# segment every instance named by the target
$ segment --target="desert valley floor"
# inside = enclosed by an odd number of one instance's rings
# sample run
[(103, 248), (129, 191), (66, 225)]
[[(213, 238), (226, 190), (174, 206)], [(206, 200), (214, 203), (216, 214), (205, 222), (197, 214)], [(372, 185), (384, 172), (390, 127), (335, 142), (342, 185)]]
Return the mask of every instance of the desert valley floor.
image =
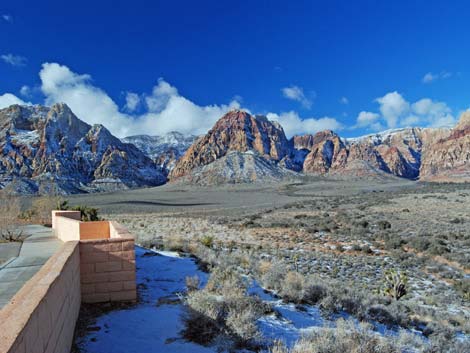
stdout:
[[(367, 330), (383, 337), (398, 337), (402, 348), (418, 351), (439, 347), (439, 351), (467, 352), (469, 348), (470, 318), (469, 296), (470, 252), (470, 185), (421, 183), (394, 178), (363, 180), (336, 180), (325, 178), (311, 178), (295, 183), (256, 185), (230, 185), (209, 188), (168, 184), (162, 187), (119, 192), (70, 196), (70, 203), (98, 207), (105, 217), (118, 220), (128, 227), (142, 247), (137, 249), (138, 278), (141, 301), (136, 308), (110, 308), (98, 314), (89, 307), (84, 314), (86, 323), (78, 331), (77, 348), (84, 352), (97, 352), (110, 345), (99, 344), (123, 336), (125, 327), (113, 327), (113, 322), (133, 321), (137, 331), (140, 324), (150, 338), (155, 319), (166, 314), (174, 327), (145, 343), (159, 345), (166, 351), (207, 351), (231, 350), (241, 343), (234, 342), (229, 349), (222, 339), (210, 339), (202, 343), (191, 337), (190, 321), (182, 303), (187, 303), (188, 278), (198, 276), (196, 287), (203, 288), (208, 277), (221, 268), (236, 272), (247, 280), (246, 296), (256, 298), (269, 308), (255, 318), (264, 343), (274, 337), (284, 342), (288, 347), (276, 347), (275, 352), (283, 352), (294, 345), (294, 341), (322, 327), (351, 325), (350, 320), (366, 322), (371, 325)], [(387, 272), (406, 275), (406, 294), (399, 300), (390, 300), (383, 292)], [(159, 264), (168, 274), (158, 271)], [(147, 315), (156, 315), (152, 320)]]

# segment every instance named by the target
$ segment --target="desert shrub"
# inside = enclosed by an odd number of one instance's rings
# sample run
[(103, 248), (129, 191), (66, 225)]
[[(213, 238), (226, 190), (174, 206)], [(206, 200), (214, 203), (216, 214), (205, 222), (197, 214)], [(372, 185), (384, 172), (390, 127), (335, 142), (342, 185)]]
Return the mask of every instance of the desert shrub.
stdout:
[(401, 236), (395, 235), (391, 235), (385, 238), (385, 248), (388, 250), (396, 249), (400, 249), (402, 246), (402, 245), (406, 244), (405, 240), (400, 237)]
[(209, 235), (204, 235), (199, 239), (200, 243), (206, 247), (211, 248), (213, 247), (214, 241), (214, 237)]
[(389, 221), (383, 220), (378, 222), (378, 228), (382, 230), (390, 229), (391, 227), (391, 223)]
[(95, 208), (84, 205), (70, 206), (67, 200), (64, 200), (56, 198), (42, 198), (38, 200), (38, 205), (34, 208), (41, 208), (45, 209), (50, 219), (50, 212), (55, 209), (60, 210), (67, 210), (80, 211), (81, 215), (81, 220), (85, 222), (90, 221), (99, 221), (100, 217), (98, 216), (99, 210)]
[(396, 317), (389, 312), (385, 306), (381, 305), (376, 305), (378, 306), (372, 306), (368, 308), (367, 309), (366, 314), (368, 322), (369, 321), (374, 321), (390, 326), (398, 325), (401, 322), (397, 321)]
[(312, 305), (316, 304), (325, 297), (327, 296), (327, 288), (320, 284), (310, 283), (306, 285), (304, 292), (304, 296), (303, 300), (307, 303)]
[(283, 298), (287, 301), (297, 303), (302, 303), (304, 296), (304, 291), (305, 281), (304, 276), (296, 272), (291, 271), (287, 273), (282, 284), (281, 294)]
[(226, 268), (216, 267), (211, 274), (207, 284), (204, 289), (189, 292), (186, 301), (188, 308), (183, 319), (185, 323), (184, 337), (199, 342), (201, 338), (192, 339), (196, 336), (207, 334), (203, 341), (207, 344), (214, 341), (217, 336), (229, 336), (238, 347), (253, 347), (259, 345), (261, 336), (255, 321), (267, 311), (266, 305), (257, 297), (248, 296), (246, 281), (232, 268)]
[(407, 294), (407, 289), (408, 279), (406, 275), (402, 272), (397, 271), (392, 269), (385, 271), (384, 276), (384, 284), (383, 293), (388, 296), (396, 300), (398, 300)]
[(81, 205), (70, 208), (70, 209), (76, 211), (80, 211), (81, 215), (81, 220), (85, 222), (90, 221), (99, 221), (100, 219), (98, 215), (98, 209), (96, 208), (86, 206), (82, 205)]
[(411, 246), (418, 251), (422, 252), (427, 250), (430, 246), (431, 245), (431, 241), (428, 239), (422, 236), (418, 236), (411, 239), (410, 238), (409, 245)]
[(52, 197), (43, 197), (35, 198), (32, 203), (32, 211), (35, 215), (34, 221), (43, 224), (51, 224), (52, 220), (52, 211), (55, 210), (60, 202), (59, 198), (51, 196)]
[(363, 228), (367, 228), (369, 224), (369, 222), (365, 220), (362, 220), (354, 222), (354, 226), (356, 227)]
[(19, 221), (18, 217), (21, 212), (21, 208), (20, 201), (18, 198), (0, 193), (0, 242), (17, 242), (22, 241), (24, 235), (22, 231), (18, 226), (19, 225)]
[[(213, 319), (209, 316), (204, 313), (192, 308), (191, 305), (188, 305), (182, 316), (182, 321), (184, 325), (184, 329), (182, 332), (182, 336), (186, 339), (190, 341), (195, 342), (202, 345), (207, 345), (211, 343), (217, 336), (221, 334), (219, 326), (216, 320)], [(194, 305), (197, 301), (197, 299), (193, 298), (192, 302)]]
[(198, 276), (196, 275), (194, 276), (187, 276), (185, 279), (186, 287), (189, 292), (197, 290), (199, 288), (200, 280)]
[[(340, 318), (337, 322), (337, 328), (325, 328), (317, 331), (313, 331), (295, 343), (292, 349), (289, 349), (282, 344), (277, 342), (271, 350), (272, 353), (339, 353), (350, 352), (373, 353), (399, 353), (406, 350), (395, 344), (393, 339), (387, 338), (384, 339), (374, 333), (371, 326), (363, 323), (357, 325), (352, 321), (346, 321)], [(413, 345), (423, 346), (423, 342), (413, 342)]]
[(457, 281), (456, 281), (454, 285), (457, 290), (460, 294), (464, 300), (470, 302), (470, 278), (464, 278), (464, 279)]
[(186, 240), (181, 236), (177, 235), (163, 239), (163, 247), (167, 250), (172, 251), (183, 252), (186, 250), (187, 244)]
[(447, 247), (446, 242), (442, 239), (434, 239), (428, 250), (428, 252), (432, 255), (442, 255), (446, 253), (450, 252), (450, 249)]
[(264, 288), (278, 292), (281, 290), (281, 286), (283, 282), (287, 272), (287, 267), (285, 263), (279, 262), (274, 262), (269, 269), (261, 278), (261, 282)]

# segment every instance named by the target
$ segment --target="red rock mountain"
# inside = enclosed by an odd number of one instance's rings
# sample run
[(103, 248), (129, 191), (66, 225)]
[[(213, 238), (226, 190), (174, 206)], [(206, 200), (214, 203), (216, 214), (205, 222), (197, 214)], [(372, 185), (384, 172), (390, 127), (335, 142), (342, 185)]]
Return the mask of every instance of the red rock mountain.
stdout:
[(235, 110), (228, 113), (218, 120), (212, 129), (204, 136), (200, 138), (189, 148), (181, 159), (177, 163), (170, 175), (171, 180), (190, 173), (194, 169), (209, 164), (224, 156), (230, 151), (246, 152), (251, 151), (257, 152), (260, 156), (268, 160), (279, 161), (290, 153), (290, 144), (286, 137), (282, 128), (278, 123), (269, 121), (265, 116), (254, 116), (246, 112), (239, 110)]
[(463, 113), (458, 124), (451, 131), (442, 131), (431, 133), (426, 136), (427, 141), (424, 146), (422, 156), (422, 161), (420, 169), (420, 180), (433, 181), (456, 182), (470, 182), (470, 111)]
[[(280, 125), (269, 121), (264, 117), (259, 116), (255, 117), (243, 111), (232, 111), (221, 118), (209, 132), (194, 143), (177, 163), (170, 177), (173, 179), (190, 174), (193, 170), (212, 163), (232, 151), (242, 152), (253, 151), (259, 156), (277, 164), (282, 168), (313, 175), (338, 175), (364, 177), (390, 175), (411, 179), (452, 181), (470, 179), (470, 112), (464, 113), (458, 125), (454, 129), (406, 128), (386, 131), (352, 139), (343, 139), (331, 130), (322, 131), (313, 135), (309, 134), (294, 137), (288, 142)], [(233, 165), (218, 163), (230, 169)], [(241, 171), (244, 165), (240, 164), (236, 167)], [(225, 169), (224, 176), (231, 174)], [(209, 173), (216, 172), (214, 166)]]

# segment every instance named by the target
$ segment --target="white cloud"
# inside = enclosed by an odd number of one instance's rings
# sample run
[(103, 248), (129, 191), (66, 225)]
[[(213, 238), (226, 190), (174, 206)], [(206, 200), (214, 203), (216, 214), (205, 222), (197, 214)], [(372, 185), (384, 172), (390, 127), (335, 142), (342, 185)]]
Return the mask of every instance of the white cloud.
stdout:
[(154, 87), (151, 95), (146, 97), (145, 100), (149, 111), (154, 112), (159, 112), (167, 105), (169, 101), (172, 96), (178, 96), (178, 91), (175, 87), (171, 85), (162, 78), (159, 78), (157, 86)]
[(440, 79), (446, 79), (452, 77), (452, 73), (451, 72), (444, 71), (435, 74), (431, 72), (426, 73), (423, 77), (422, 80), (423, 83), (428, 84)]
[(282, 88), (281, 91), (284, 97), (291, 100), (297, 101), (301, 103), (303, 107), (309, 109), (311, 108), (313, 103), (312, 100), (307, 98), (304, 93), (302, 88), (294, 85), (291, 86)]
[(380, 115), (376, 113), (365, 111), (361, 111), (358, 115), (355, 127), (361, 128), (364, 127), (369, 127), (374, 124), (376, 124), (379, 119), (380, 119)]
[(126, 92), (126, 100), (125, 109), (130, 112), (134, 112), (139, 107), (140, 103), (140, 96), (136, 93), (130, 92)]
[(452, 111), (450, 107), (449, 108), (445, 102), (436, 102), (428, 98), (424, 98), (412, 104), (412, 111), (418, 116), (419, 120), (411, 122), (414, 124), (423, 122), (430, 126), (436, 127), (453, 125), (456, 121), (455, 117), (452, 115)]
[(16, 67), (25, 66), (27, 62), (27, 60), (25, 57), (17, 55), (14, 55), (10, 53), (8, 54), (4, 54), (0, 56), (0, 57), (4, 62), (8, 64)]
[(343, 96), (343, 97), (340, 98), (339, 102), (344, 105), (348, 105), (349, 104), (349, 100), (348, 98)]
[(20, 94), (25, 97), (30, 97), (32, 93), (32, 89), (28, 86), (27, 85), (23, 85), (20, 90)]
[[(227, 104), (201, 106), (182, 96), (176, 88), (162, 78), (158, 79), (155, 86), (148, 94), (143, 93), (127, 92), (125, 106), (120, 108), (106, 92), (94, 84), (90, 75), (75, 73), (66, 66), (55, 63), (44, 63), (39, 74), (41, 81), (40, 89), (45, 98), (45, 106), (60, 102), (67, 103), (78, 117), (90, 124), (102, 124), (118, 137), (139, 134), (159, 135), (172, 131), (199, 135), (207, 132), (219, 118), (232, 109), (239, 109), (241, 99), (237, 97)], [(446, 126), (454, 124), (456, 120), (446, 103), (424, 98), (412, 103), (408, 102), (404, 97), (395, 91), (376, 99), (380, 112), (362, 111), (357, 115), (356, 124), (350, 128), (362, 128), (374, 130), (405, 126)], [(310, 117), (302, 119), (296, 111), (280, 113), (268, 113), (267, 118), (281, 123), (288, 137), (296, 134), (313, 133), (326, 129), (340, 130), (345, 127), (336, 119), (329, 117), (316, 118)], [(30, 104), (10, 93), (0, 94), (0, 108), (15, 104)], [(33, 92), (36, 97), (36, 87), (23, 86), (20, 90), (22, 97), (30, 97)], [(144, 111), (140, 115), (136, 111)]]
[(395, 91), (388, 93), (382, 97), (376, 99), (375, 101), (379, 103), (379, 108), (381, 115), (376, 113), (363, 111), (358, 116), (356, 124), (353, 128), (367, 128), (371, 130), (377, 130), (386, 128), (407, 127), (413, 126), (436, 127), (451, 126), (455, 124), (456, 120), (450, 107), (444, 102), (434, 101), (428, 98), (424, 98), (412, 103), (408, 102), (404, 97)]
[(380, 104), (380, 110), (384, 118), (387, 122), (387, 126), (394, 129), (397, 125), (399, 117), (408, 112), (410, 108), (408, 102), (396, 91), (385, 94), (383, 97), (380, 97), (375, 100)]
[(40, 77), (42, 82), (41, 89), (46, 97), (45, 103), (49, 105), (59, 102), (65, 102), (79, 118), (91, 124), (99, 123), (104, 125), (115, 135), (121, 137), (136, 134), (146, 134), (155, 135), (162, 134), (175, 130), (184, 133), (201, 134), (206, 133), (221, 116), (231, 109), (239, 108), (239, 102), (233, 101), (227, 105), (219, 105), (199, 106), (187, 99), (179, 95), (177, 89), (162, 79), (159, 79), (151, 94), (144, 98), (149, 111), (139, 115), (134, 115), (120, 112), (116, 103), (101, 89), (93, 85), (90, 75), (82, 75), (72, 72), (68, 67), (54, 63), (44, 63), (40, 73)]
[(11, 22), (13, 21), (13, 17), (11, 15), (7, 14), (3, 14), (2, 16), (1, 14), (1, 18), (5, 21), (7, 22)]
[(11, 105), (18, 104), (23, 105), (27, 104), (31, 104), (32, 103), (27, 103), (22, 100), (14, 95), (10, 93), (6, 93), (2, 95), (0, 95), (0, 109), (6, 108), (7, 107)]
[(312, 134), (324, 130), (340, 130), (343, 128), (342, 124), (335, 119), (328, 117), (324, 117), (317, 119), (313, 118), (309, 118), (301, 119), (297, 112), (291, 111), (290, 112), (280, 113), (282, 114), (270, 113), (267, 114), (267, 118), (270, 120), (279, 122), (282, 126), (287, 136), (290, 137), (301, 134), (310, 133)]

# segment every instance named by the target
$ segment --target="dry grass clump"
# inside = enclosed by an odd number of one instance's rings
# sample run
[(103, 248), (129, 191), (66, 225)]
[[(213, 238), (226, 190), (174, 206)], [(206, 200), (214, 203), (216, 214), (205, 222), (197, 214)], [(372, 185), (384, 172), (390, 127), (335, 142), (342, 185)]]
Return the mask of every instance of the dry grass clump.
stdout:
[(370, 325), (362, 323), (358, 325), (351, 320), (338, 319), (336, 328), (325, 328), (312, 332), (301, 339), (289, 350), (284, 344), (278, 342), (271, 348), (270, 353), (342, 353), (346, 352), (353, 353), (391, 353), (414, 352), (433, 352), (423, 340), (416, 336), (402, 332), (398, 338), (386, 336), (382, 337), (374, 333)]
[(234, 346), (252, 348), (260, 346), (262, 337), (257, 327), (256, 322), (268, 309), (259, 298), (247, 295), (247, 282), (239, 275), (234, 268), (224, 268), (218, 267), (213, 270), (207, 284), (203, 289), (190, 291), (185, 299), (187, 310), (183, 318), (185, 325), (183, 336), (187, 339), (205, 345), (213, 344), (217, 341), (232, 341)]
[(22, 241), (23, 237), (23, 232), (18, 227), (20, 222), (18, 216), (21, 211), (21, 205), (19, 199), (15, 197), (10, 196), (0, 193), (0, 242), (15, 242)]

